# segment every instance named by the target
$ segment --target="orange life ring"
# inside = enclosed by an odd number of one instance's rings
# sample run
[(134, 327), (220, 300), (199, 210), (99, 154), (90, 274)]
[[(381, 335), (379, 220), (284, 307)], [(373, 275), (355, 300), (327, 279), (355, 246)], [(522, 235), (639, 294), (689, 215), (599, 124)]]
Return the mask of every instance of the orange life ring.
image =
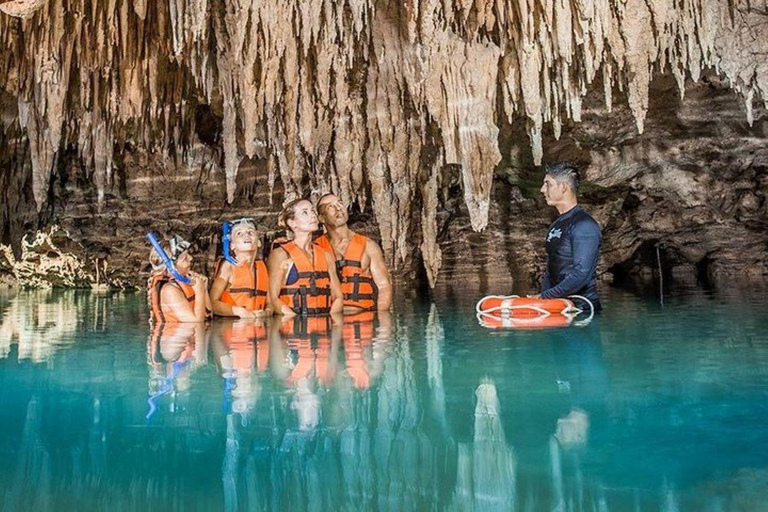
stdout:
[(476, 310), (478, 314), (502, 317), (528, 318), (556, 314), (565, 315), (581, 312), (571, 300), (563, 298), (547, 299), (520, 297), (515, 295), (507, 296), (491, 295), (483, 298), (477, 303)]
[(494, 329), (538, 329), (567, 327), (572, 324), (574, 317), (573, 315), (555, 313), (553, 314), (534, 316), (508, 316), (504, 317), (491, 314), (487, 314), (477, 313), (478, 322), (484, 327)]

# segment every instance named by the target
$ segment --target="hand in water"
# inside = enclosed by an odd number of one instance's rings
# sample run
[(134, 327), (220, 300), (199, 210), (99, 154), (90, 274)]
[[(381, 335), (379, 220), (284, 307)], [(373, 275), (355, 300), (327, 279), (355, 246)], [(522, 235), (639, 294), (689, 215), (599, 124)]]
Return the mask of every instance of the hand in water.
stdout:
[(243, 307), (233, 306), (232, 309), (233, 313), (242, 319), (253, 319), (258, 317), (257, 312), (249, 310)]

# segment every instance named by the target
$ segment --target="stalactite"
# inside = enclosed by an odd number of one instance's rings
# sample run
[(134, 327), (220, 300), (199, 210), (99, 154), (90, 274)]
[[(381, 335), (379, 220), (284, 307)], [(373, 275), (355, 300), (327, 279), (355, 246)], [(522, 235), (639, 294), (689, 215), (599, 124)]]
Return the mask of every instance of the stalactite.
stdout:
[[(654, 73), (672, 72), (682, 96), (687, 78), (698, 80), (705, 69), (714, 68), (744, 98), (747, 121), (752, 122), (754, 101), (768, 102), (768, 18), (764, 1), (706, 0), (695, 2), (579, 0), (409, 0), (401, 4), (380, 0), (330, 1), (176, 0), (152, 3), (145, 0), (0, 0), (0, 89), (18, 100), (17, 118), (29, 141), (34, 197), (39, 210), (47, 203), (51, 173), (61, 147), (74, 143), (95, 187), (100, 206), (112, 188), (112, 149), (126, 142), (178, 165), (189, 161), (190, 146), (194, 145), (194, 105), (208, 102), (223, 118), (222, 148), (228, 201), (234, 201), (239, 167), (244, 157), (267, 159), (270, 188), (279, 176), (287, 200), (306, 192), (306, 186), (334, 190), (346, 201), (373, 206), (387, 259), (395, 265), (408, 257), (413, 197), (422, 196), (422, 252), (432, 280), (441, 262), (434, 234), (435, 180), (438, 173), (422, 148), (430, 133), (437, 133), (442, 164), (460, 164), (464, 196), (474, 230), (486, 227), (494, 167), (502, 160), (498, 145), (498, 123), (525, 123), (535, 163), (540, 163), (544, 155), (543, 139), (549, 129), (558, 138), (565, 120), (580, 121), (582, 99), (596, 79), (601, 80), (608, 112), (614, 107), (614, 88), (624, 91), (639, 132), (643, 131), (649, 105), (648, 88)], [(14, 123), (2, 120), (3, 129)]]
[(421, 188), (422, 200), (422, 239), (421, 250), (428, 279), (430, 286), (434, 287), (437, 280), (437, 276), (442, 262), (442, 254), (437, 241), (438, 232), (437, 217), (438, 206), (439, 170), (441, 162), (437, 162), (432, 169), (431, 174), (427, 182)]

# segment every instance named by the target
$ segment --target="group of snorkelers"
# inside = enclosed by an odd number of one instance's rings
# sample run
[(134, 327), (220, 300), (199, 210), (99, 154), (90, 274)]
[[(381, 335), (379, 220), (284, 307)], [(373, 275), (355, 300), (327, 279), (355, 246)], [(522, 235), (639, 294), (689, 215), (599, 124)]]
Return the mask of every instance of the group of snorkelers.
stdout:
[[(227, 223), (223, 232), (224, 255), (217, 261), (210, 285), (207, 277), (192, 270), (191, 244), (178, 237), (171, 238), (169, 248), (156, 244), (149, 257), (153, 271), (148, 283), (148, 293), (152, 320), (157, 323), (202, 322), (212, 315), (250, 319), (279, 315), (284, 317), (358, 313), (364, 311), (389, 310), (392, 300), (390, 276), (381, 249), (375, 241), (351, 230), (348, 226), (348, 210), (340, 199), (332, 194), (325, 194), (314, 204), (305, 198), (289, 202), (280, 214), (279, 223), (289, 234), (288, 238), (276, 240), (266, 262), (260, 259), (260, 238), (254, 219), (246, 218)], [(320, 222), (324, 227), (324, 233), (316, 238)]]
[[(157, 322), (202, 322), (211, 314), (227, 317), (258, 318), (274, 315), (287, 317), (358, 313), (364, 311), (388, 311), (392, 301), (392, 286), (382, 252), (378, 243), (349, 229), (347, 208), (335, 194), (324, 194), (314, 206), (307, 198), (290, 201), (280, 214), (279, 223), (291, 236), (274, 244), (266, 263), (259, 259), (259, 237), (254, 219), (241, 219), (224, 225), (224, 255), (217, 263), (210, 288), (206, 277), (191, 271), (190, 245), (177, 237), (170, 241), (170, 255), (153, 237), (148, 237), (155, 247), (150, 258), (154, 271), (149, 282), (149, 295), (153, 320)], [(546, 167), (541, 192), (548, 205), (555, 207), (559, 214), (546, 236), (547, 262), (540, 293), (529, 297), (546, 300), (573, 296), (586, 298), (598, 312), (602, 307), (597, 293), (596, 271), (602, 237), (598, 223), (578, 205), (577, 193), (581, 178), (579, 168), (563, 163)], [(320, 222), (324, 225), (324, 233), (316, 238)]]

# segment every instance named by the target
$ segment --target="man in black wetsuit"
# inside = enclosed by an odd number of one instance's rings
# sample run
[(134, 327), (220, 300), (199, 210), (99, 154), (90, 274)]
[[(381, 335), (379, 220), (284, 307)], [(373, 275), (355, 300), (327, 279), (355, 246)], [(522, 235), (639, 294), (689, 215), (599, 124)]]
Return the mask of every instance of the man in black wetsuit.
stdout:
[(546, 239), (547, 265), (542, 284), (540, 297), (547, 299), (581, 295), (593, 302), (596, 312), (601, 309), (596, 283), (596, 269), (602, 236), (598, 223), (577, 204), (577, 194), (580, 178), (579, 170), (574, 165), (562, 164), (547, 166), (541, 191), (549, 205), (556, 207), (560, 215), (550, 227)]

